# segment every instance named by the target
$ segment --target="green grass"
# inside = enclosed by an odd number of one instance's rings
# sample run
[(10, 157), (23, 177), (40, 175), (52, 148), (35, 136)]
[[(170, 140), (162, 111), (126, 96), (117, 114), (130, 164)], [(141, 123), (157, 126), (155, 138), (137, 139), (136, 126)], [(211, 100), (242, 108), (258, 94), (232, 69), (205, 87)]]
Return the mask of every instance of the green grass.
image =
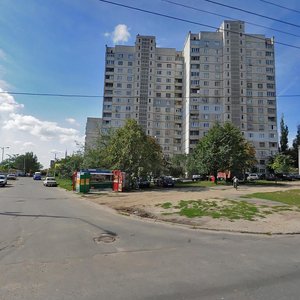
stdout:
[(300, 206), (300, 190), (299, 189), (295, 190), (291, 190), (274, 192), (257, 193), (249, 194), (242, 197), (249, 198), (257, 198), (262, 199), (275, 201), (283, 203), (290, 205)]
[(161, 205), (164, 209), (167, 209), (172, 207), (172, 203), (168, 202), (166, 202)]
[(71, 179), (60, 178), (56, 178), (57, 183), (59, 184), (58, 186), (67, 190), (72, 191), (72, 183)]
[[(271, 211), (257, 205), (251, 204), (244, 201), (221, 200), (215, 201), (193, 200), (181, 200), (176, 206), (172, 206), (170, 202), (163, 203), (161, 206), (166, 209), (172, 209), (177, 210), (172, 214), (177, 214), (191, 218), (208, 216), (214, 218), (224, 218), (228, 219), (232, 221), (234, 220), (241, 219), (252, 221), (258, 217), (263, 218), (267, 214), (273, 213)], [(170, 214), (170, 212), (164, 212), (163, 215)]]

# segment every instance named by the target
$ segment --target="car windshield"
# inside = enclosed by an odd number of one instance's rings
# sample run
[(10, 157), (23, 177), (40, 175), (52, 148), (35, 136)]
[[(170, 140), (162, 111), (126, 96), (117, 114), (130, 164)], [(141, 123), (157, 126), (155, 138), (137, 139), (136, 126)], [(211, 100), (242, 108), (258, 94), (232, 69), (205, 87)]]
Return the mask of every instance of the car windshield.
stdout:
[(55, 181), (55, 178), (53, 177), (47, 177), (46, 180), (51, 181)]

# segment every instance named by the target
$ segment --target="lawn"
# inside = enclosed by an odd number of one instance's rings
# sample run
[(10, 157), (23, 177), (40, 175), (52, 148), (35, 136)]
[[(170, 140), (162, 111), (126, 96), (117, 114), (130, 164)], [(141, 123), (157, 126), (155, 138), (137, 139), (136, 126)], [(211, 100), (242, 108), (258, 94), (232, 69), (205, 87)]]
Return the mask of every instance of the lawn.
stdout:
[(72, 183), (71, 179), (59, 178), (57, 176), (56, 180), (59, 185), (59, 187), (63, 188), (67, 190), (72, 191)]
[(292, 190), (273, 192), (257, 193), (249, 194), (242, 197), (247, 198), (257, 198), (262, 199), (275, 201), (287, 204), (289, 205), (293, 205), (300, 206), (300, 190), (298, 189), (296, 190)]
[(273, 212), (269, 207), (251, 204), (244, 201), (220, 200), (216, 201), (198, 200), (181, 200), (177, 205), (173, 205), (169, 202), (164, 203), (160, 205), (165, 210), (162, 215), (171, 215), (178, 214), (190, 218), (201, 217), (208, 216), (216, 219), (223, 218), (228, 219), (232, 221), (240, 219), (248, 220), (249, 221), (253, 221), (257, 218), (264, 218), (266, 214), (270, 214)]

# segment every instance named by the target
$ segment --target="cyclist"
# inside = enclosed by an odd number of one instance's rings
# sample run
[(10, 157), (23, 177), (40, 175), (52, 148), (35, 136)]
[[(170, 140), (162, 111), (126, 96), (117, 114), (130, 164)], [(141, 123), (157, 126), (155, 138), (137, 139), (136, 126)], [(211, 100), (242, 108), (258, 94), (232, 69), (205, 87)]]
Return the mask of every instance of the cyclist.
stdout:
[(238, 185), (238, 179), (235, 175), (233, 178), (233, 186), (237, 191)]

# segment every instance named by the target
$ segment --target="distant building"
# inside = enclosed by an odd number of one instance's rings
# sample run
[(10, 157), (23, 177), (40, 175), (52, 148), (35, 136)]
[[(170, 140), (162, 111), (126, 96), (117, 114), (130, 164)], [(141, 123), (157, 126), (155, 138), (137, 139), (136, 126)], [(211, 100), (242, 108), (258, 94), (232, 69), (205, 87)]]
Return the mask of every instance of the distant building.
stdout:
[(99, 139), (101, 131), (102, 122), (102, 118), (94, 118), (88, 117), (87, 119), (85, 135), (85, 149), (92, 148), (96, 145), (98, 139)]
[(105, 132), (110, 128), (117, 128), (122, 127), (127, 119), (135, 119), (142, 127), (147, 134), (156, 138), (166, 156), (183, 153), (190, 153), (195, 147), (197, 143), (216, 122), (222, 123), (229, 121), (239, 128), (245, 137), (255, 146), (259, 172), (265, 173), (267, 158), (277, 152), (278, 145), (276, 97), (275, 86), (275, 68), (274, 45), (273, 40), (262, 35), (245, 33), (244, 22), (240, 21), (224, 21), (218, 31), (212, 32), (188, 33), (182, 52), (172, 48), (157, 48), (155, 36), (145, 36), (137, 35), (135, 46), (124, 46), (106, 47), (106, 54), (103, 109), (102, 119), (94, 118), (88, 118), (86, 130), (86, 145), (92, 144), (95, 137), (95, 132), (100, 130)]

